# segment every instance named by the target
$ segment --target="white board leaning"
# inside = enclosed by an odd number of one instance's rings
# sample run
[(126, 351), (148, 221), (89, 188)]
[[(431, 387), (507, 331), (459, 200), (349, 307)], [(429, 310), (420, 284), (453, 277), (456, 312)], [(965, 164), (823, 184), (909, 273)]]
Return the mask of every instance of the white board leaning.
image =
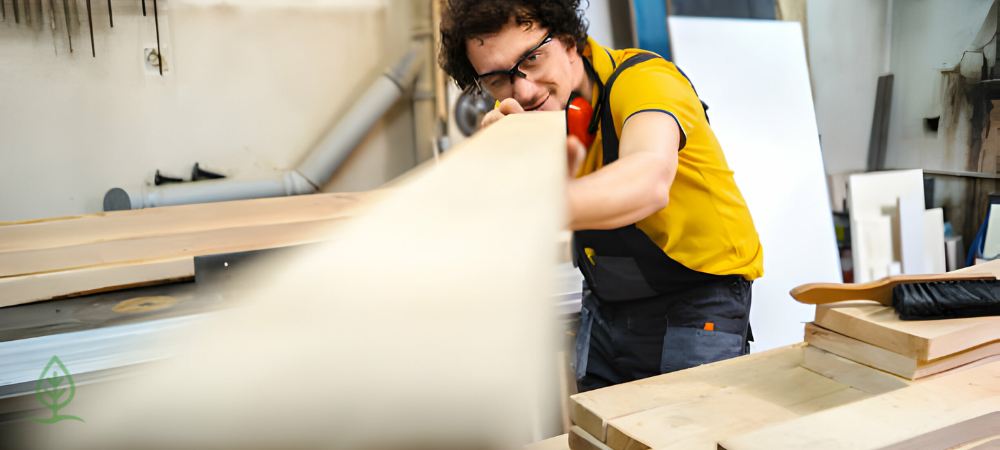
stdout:
[(755, 339), (754, 352), (803, 341), (803, 323), (813, 320), (814, 307), (796, 303), (788, 293), (791, 288), (805, 283), (842, 281), (838, 254), (801, 29), (799, 23), (756, 20), (695, 18), (673, 16), (668, 18), (673, 55), (676, 63), (690, 78), (700, 98), (708, 104), (710, 121), (752, 215), (764, 249), (764, 277), (754, 282), (751, 318)]

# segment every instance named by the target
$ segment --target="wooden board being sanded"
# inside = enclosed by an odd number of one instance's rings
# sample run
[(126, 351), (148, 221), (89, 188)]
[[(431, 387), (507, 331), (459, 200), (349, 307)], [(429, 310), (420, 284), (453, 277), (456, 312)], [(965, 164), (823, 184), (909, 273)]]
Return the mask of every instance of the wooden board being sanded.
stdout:
[(337, 236), (282, 264), (242, 306), (205, 318), (206, 322), (179, 339), (175, 357), (129, 379), (89, 387), (58, 413), (80, 417), (87, 422), (66, 421), (55, 428), (24, 420), (21, 437), (29, 444), (11, 448), (326, 448), (333, 444), (339, 448), (521, 448), (531, 424), (531, 410), (541, 417), (558, 415), (558, 403), (544, 404), (549, 380), (555, 379), (551, 355), (557, 335), (550, 302), (556, 264), (555, 237), (565, 225), (566, 136), (563, 112), (509, 115), (451, 150), (441, 163), (395, 187), (382, 201), (338, 230)]

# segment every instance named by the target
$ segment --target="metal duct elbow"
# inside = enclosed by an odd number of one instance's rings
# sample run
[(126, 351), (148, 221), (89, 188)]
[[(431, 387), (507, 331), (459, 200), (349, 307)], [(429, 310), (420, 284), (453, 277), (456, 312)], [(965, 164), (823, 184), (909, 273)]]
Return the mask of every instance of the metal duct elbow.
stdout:
[(424, 60), (421, 54), (423, 48), (414, 44), (398, 63), (389, 69), (366, 90), (331, 131), (314, 148), (296, 170), (308, 179), (317, 189), (323, 186), (332, 176), (371, 128), (399, 98), (414, 81)]
[(422, 54), (423, 47), (415, 43), (406, 54), (371, 85), (351, 107), (338, 122), (310, 152), (296, 170), (289, 171), (273, 178), (258, 180), (243, 180), (223, 179), (145, 187), (129, 190), (114, 188), (107, 192), (104, 199), (104, 211), (154, 207), (307, 194), (314, 193), (327, 182), (373, 126), (413, 83), (425, 59)]

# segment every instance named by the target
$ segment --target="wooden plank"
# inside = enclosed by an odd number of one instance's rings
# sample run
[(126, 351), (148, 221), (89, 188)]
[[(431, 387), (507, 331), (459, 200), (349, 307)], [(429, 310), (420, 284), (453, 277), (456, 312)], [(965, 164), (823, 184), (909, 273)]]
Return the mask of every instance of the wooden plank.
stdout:
[(573, 426), (568, 436), (568, 444), (570, 449), (575, 450), (610, 450), (612, 449), (602, 442), (589, 434), (579, 427)]
[(772, 350), (714, 363), (583, 393), (572, 396), (574, 423), (588, 433), (602, 442), (606, 442), (606, 423), (611, 420), (666, 405), (682, 402), (732, 386), (745, 386), (757, 381), (770, 379), (775, 373), (791, 371), (799, 367), (802, 361), (801, 343)]
[(570, 448), (568, 440), (568, 434), (564, 434), (526, 445), (523, 450), (569, 450)]
[(928, 381), (847, 405), (796, 419), (774, 426), (726, 439), (719, 443), (719, 448), (729, 450), (757, 450), (806, 449), (817, 450), (850, 448), (859, 450), (878, 449), (954, 424), (1000, 410), (1000, 361)]
[(646, 447), (655, 448), (682, 448), (714, 445), (719, 439), (746, 431), (751, 427), (759, 427), (852, 402), (886, 390), (880, 386), (869, 386), (862, 380), (856, 388), (800, 367), (803, 362), (803, 344), (790, 346), (584, 393), (573, 396), (575, 421), (584, 431), (617, 450)]
[(803, 349), (803, 362), (802, 367), (852, 388), (876, 395), (882, 394), (907, 387), (914, 382), (894, 375), (853, 361), (810, 345)]
[(955, 369), (980, 360), (1000, 356), (1000, 341), (995, 341), (971, 348), (964, 351), (930, 361), (921, 360), (894, 353), (876, 346), (854, 339), (812, 324), (807, 324), (805, 341), (811, 345), (863, 364), (912, 380)]
[[(816, 308), (815, 324), (838, 333), (894, 352), (909, 357), (928, 361), (961, 352), (1000, 339), (1000, 317), (990, 317), (921, 321), (901, 321), (892, 308), (871, 302), (861, 301), (821, 305)], [(948, 273), (957, 275), (976, 274), (988, 274), (995, 277), (1000, 275), (1000, 260), (986, 263)]]
[(44, 300), (71, 297), (114, 290), (183, 281), (193, 279), (195, 275), (193, 257), (169, 260), (161, 260), (139, 263), (110, 264), (80, 269), (14, 277), (0, 278), (0, 307), (10, 306)]
[(661, 449), (714, 448), (717, 442), (726, 438), (823, 410), (849, 403), (873, 395), (855, 389), (800, 367), (789, 370), (776, 371), (742, 386), (727, 387), (677, 402), (608, 421), (606, 443), (615, 450), (627, 450), (635, 448), (650, 448)]
[(901, 321), (892, 308), (868, 302), (846, 302), (842, 303), (817, 306), (815, 323), (822, 327), (910, 358), (929, 361), (962, 352), (971, 348), (1000, 340), (1000, 317), (987, 317), (925, 321)]
[(381, 190), (358, 194), (318, 194), (294, 197), (248, 200), (125, 211), (7, 224), (0, 227), (0, 278), (133, 261), (186, 257), (287, 246), (321, 240), (335, 227), (345, 220), (360, 214), (383, 195)]
[[(993, 412), (930, 432), (901, 442), (884, 447), (878, 450), (951, 450), (959, 446), (984, 450), (988, 448), (1000, 448), (996, 446), (1000, 441), (995, 441), (1000, 434), (1000, 412)], [(988, 447), (983, 441), (993, 441)]]

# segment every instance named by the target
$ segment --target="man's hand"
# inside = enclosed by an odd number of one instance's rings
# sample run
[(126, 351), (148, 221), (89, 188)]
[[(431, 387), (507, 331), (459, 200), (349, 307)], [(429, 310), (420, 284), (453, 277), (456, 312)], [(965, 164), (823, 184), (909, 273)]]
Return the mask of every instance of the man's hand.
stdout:
[(509, 114), (521, 113), (525, 111), (518, 102), (513, 98), (508, 98), (502, 101), (501, 101), (498, 107), (486, 114), (481, 123), (481, 128), (485, 128), (500, 119)]

